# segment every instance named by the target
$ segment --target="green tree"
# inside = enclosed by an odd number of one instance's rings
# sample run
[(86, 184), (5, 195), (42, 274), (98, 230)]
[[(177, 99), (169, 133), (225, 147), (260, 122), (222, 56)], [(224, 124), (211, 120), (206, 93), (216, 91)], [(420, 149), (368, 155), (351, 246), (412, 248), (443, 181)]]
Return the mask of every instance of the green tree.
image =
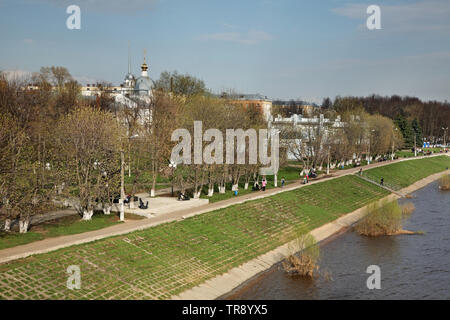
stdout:
[(400, 114), (395, 118), (395, 123), (400, 130), (402, 134), (404, 141), (404, 145), (406, 148), (410, 148), (414, 146), (414, 132), (410, 122), (402, 115)]
[[(422, 146), (423, 144), (423, 138), (422, 129), (417, 119), (418, 118), (414, 118), (411, 123), (411, 125), (413, 133), (414, 134), (416, 135), (416, 142), (417, 146)], [(414, 137), (413, 138), (414, 140)]]
[[(111, 113), (88, 107), (78, 108), (60, 119), (55, 130), (55, 144), (58, 157), (55, 166), (69, 187), (65, 190), (78, 199), (75, 205), (84, 220), (91, 220), (96, 204), (96, 200), (111, 200), (107, 196), (110, 192), (117, 191), (118, 182), (120, 171), (120, 152), (126, 139), (124, 129)], [(103, 209), (108, 212), (110, 203), (103, 203)], [(115, 186), (115, 190), (110, 190)]]

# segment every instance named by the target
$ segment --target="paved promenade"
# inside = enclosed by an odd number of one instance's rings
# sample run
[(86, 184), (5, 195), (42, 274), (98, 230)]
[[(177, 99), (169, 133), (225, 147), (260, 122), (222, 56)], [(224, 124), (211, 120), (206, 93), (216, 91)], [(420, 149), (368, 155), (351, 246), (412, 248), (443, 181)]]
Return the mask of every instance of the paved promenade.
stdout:
[[(169, 213), (142, 220), (129, 221), (109, 227), (79, 234), (50, 238), (15, 247), (0, 250), (0, 263), (3, 263), (36, 254), (48, 252), (74, 245), (82, 244), (113, 236), (120, 235), (152, 227), (160, 224), (184, 219), (193, 216), (207, 212), (252, 200), (259, 199), (283, 192), (300, 188), (304, 186), (299, 180), (282, 188), (278, 188), (270, 189), (264, 192), (256, 192), (197, 207), (174, 211)], [(353, 174), (359, 171), (360, 167), (343, 170), (339, 170), (332, 173), (330, 177), (323, 178), (311, 181), (309, 184), (313, 184), (347, 175)], [(388, 165), (397, 162), (406, 161), (425, 157), (418, 157), (416, 158), (411, 158), (375, 163), (363, 167), (363, 170)], [(428, 157), (440, 156), (444, 154), (436, 154)]]

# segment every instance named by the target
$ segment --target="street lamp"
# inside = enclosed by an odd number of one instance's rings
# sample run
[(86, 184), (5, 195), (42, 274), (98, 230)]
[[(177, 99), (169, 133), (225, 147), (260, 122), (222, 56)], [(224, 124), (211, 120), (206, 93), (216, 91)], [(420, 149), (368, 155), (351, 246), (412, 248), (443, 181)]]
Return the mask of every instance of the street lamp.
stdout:
[(414, 130), (414, 157), (417, 157), (417, 153), (416, 138), (417, 134)]
[[(395, 139), (395, 135), (394, 131), (393, 131), (394, 135), (393, 133), (392, 146), (392, 150), (391, 159), (393, 162), (394, 158), (394, 149), (395, 149), (394, 145)], [(399, 130), (396, 128), (393, 130), (397, 131)]]
[(444, 128), (443, 126), (442, 128), (444, 131), (444, 152), (447, 148), (446, 141), (446, 134), (448, 130), (448, 127)]
[(331, 146), (329, 146), (328, 149), (328, 155), (327, 170), (327, 175), (329, 175), (330, 169), (330, 152)]
[(371, 153), (370, 154), (371, 141), (371, 137), (373, 132), (375, 132), (375, 131), (373, 128), (370, 132), (369, 137), (369, 143), (368, 158), (368, 163), (366, 164), (370, 165)]
[(175, 162), (171, 161), (169, 161), (169, 168), (171, 168), (171, 194), (172, 198), (174, 196), (174, 192), (173, 187), (174, 187), (173, 178), (174, 170), (176, 169), (177, 165)]
[(120, 152), (121, 160), (120, 179), (121, 183), (120, 190), (119, 211), (120, 211), (119, 218), (120, 216), (120, 221), (125, 221), (124, 214), (124, 202), (125, 198), (124, 177), (124, 162), (125, 164), (124, 157), (124, 152), (122, 149)]

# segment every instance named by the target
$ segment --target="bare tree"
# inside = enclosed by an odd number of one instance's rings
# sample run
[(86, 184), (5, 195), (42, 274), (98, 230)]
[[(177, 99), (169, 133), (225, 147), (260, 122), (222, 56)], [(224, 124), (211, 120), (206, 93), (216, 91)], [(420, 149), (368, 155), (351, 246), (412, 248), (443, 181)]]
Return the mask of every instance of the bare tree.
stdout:
[(90, 220), (93, 216), (96, 201), (104, 196), (103, 189), (111, 187), (108, 182), (115, 175), (119, 174), (118, 168), (120, 168), (119, 156), (125, 139), (124, 129), (110, 113), (87, 107), (81, 107), (59, 120), (55, 133), (56, 144), (59, 152), (59, 163), (57, 169), (62, 171), (68, 186), (67, 191), (72, 191), (69, 195), (74, 196), (78, 199), (76, 207), (84, 220)]

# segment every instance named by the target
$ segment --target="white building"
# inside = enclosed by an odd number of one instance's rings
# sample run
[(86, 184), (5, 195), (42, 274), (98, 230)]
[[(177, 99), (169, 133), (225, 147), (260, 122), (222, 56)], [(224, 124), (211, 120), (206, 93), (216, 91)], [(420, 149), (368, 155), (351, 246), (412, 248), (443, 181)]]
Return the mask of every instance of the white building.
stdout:
[[(341, 121), (341, 117), (337, 116), (335, 120), (327, 119), (322, 113), (318, 118), (317, 116), (309, 117), (304, 117), (299, 114), (295, 114), (288, 118), (284, 118), (279, 115), (269, 121), (269, 128), (273, 128), (278, 129), (281, 134), (280, 139), (280, 144), (287, 146), (295, 146), (294, 148), (297, 149), (304, 141), (308, 141), (315, 138), (314, 136), (316, 132), (320, 132), (323, 134), (322, 139), (325, 141), (332, 131), (344, 127), (345, 123)], [(292, 150), (288, 147), (287, 150), (287, 156), (289, 160), (296, 160), (297, 158), (295, 154), (297, 150)], [(288, 137), (283, 137), (283, 132), (289, 132)]]
[(117, 103), (124, 104), (130, 107), (135, 106), (137, 100), (149, 101), (152, 94), (152, 82), (148, 73), (148, 66), (144, 55), (144, 60), (141, 66), (141, 73), (139, 77), (135, 77), (131, 72), (131, 67), (130, 56), (128, 63), (128, 72), (125, 76), (124, 81), (120, 86), (102, 87), (92, 84), (88, 84), (82, 87), (81, 90), (82, 95), (86, 97), (91, 97), (96, 96), (104, 92), (113, 96)]

